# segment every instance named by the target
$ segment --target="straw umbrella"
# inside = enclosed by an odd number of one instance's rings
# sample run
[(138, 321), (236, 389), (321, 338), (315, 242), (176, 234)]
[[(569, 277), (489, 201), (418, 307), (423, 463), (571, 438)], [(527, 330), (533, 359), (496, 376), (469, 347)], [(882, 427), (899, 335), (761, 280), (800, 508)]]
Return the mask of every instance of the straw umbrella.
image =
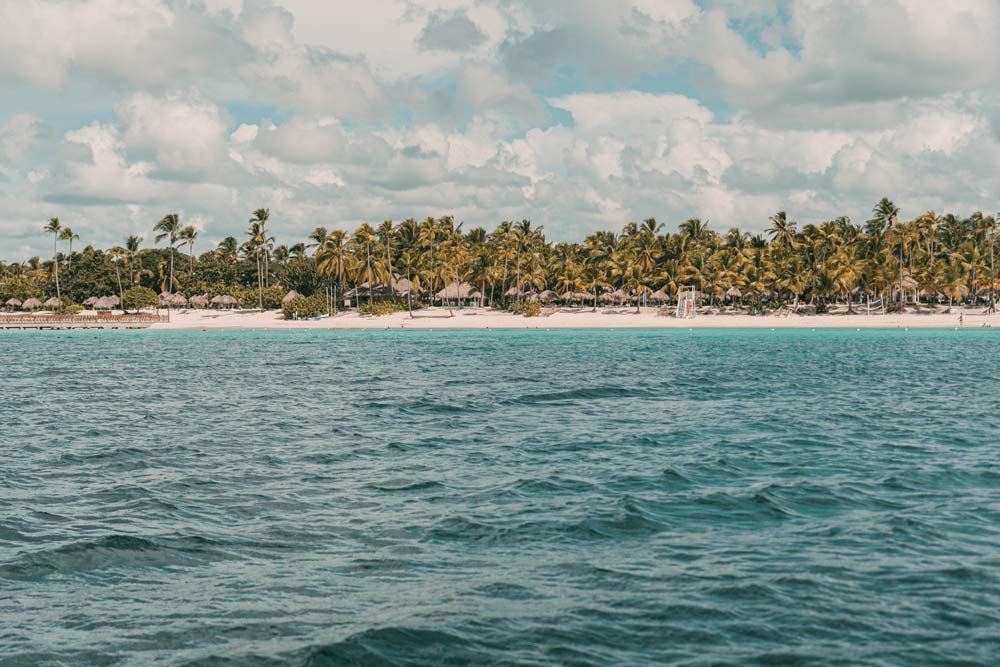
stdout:
[[(301, 295), (294, 290), (290, 290), (281, 300), (281, 304), (284, 305), (301, 296)], [(194, 303), (194, 298), (192, 298), (191, 302)]]
[(190, 304), (193, 308), (204, 309), (208, 307), (210, 302), (206, 295), (196, 295), (190, 299)]
[(82, 305), (89, 307), (92, 307), (98, 301), (98, 297), (93, 296), (88, 298), (83, 301)]
[(734, 301), (742, 298), (743, 294), (736, 286), (730, 288), (726, 292), (726, 296)]
[(240, 303), (236, 298), (230, 295), (218, 295), (211, 299), (211, 304), (218, 308), (234, 308)]
[(101, 311), (112, 311), (118, 304), (119, 298), (115, 297), (106, 296), (96, 299), (93, 305), (94, 310)]
[(547, 304), (555, 302), (559, 299), (559, 295), (555, 292), (551, 290), (544, 290), (537, 295), (537, 299), (540, 303)]
[(11, 298), (6, 301), (5, 305), (10, 309), (13, 310), (20, 308), (23, 302), (15, 298)]
[(42, 303), (39, 299), (35, 298), (29, 298), (22, 303), (20, 307), (24, 310), (31, 311), (37, 310), (43, 307)]
[(661, 304), (669, 302), (669, 297), (666, 292), (661, 289), (651, 293), (647, 296), (647, 300), (652, 303), (657, 303)]
[(52, 297), (43, 303), (45, 308), (52, 310), (60, 310), (63, 308), (63, 304), (62, 300), (56, 297)]

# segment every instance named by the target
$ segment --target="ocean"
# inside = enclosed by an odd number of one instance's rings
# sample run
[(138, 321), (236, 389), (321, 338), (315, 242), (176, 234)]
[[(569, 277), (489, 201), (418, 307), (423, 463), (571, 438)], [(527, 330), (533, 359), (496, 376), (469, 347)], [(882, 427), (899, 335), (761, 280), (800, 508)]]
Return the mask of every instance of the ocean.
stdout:
[(1000, 331), (970, 329), (957, 331), (843, 330), (266, 331), (0, 332), (0, 666), (11, 666), (635, 665), (995, 665), (1000, 651)]

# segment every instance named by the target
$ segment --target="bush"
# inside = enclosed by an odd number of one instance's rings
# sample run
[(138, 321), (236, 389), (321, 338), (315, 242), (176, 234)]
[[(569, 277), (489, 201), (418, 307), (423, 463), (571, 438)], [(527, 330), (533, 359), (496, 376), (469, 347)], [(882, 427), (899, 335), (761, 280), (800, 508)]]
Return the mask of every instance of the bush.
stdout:
[(892, 302), (894, 303), (889, 303), (885, 305), (885, 311), (888, 315), (888, 313), (896, 313), (901, 311), (901, 305), (897, 302)]
[(372, 315), (377, 316), (386, 315), (398, 312), (407, 311), (407, 306), (405, 302), (391, 301), (379, 301), (372, 303), (365, 303), (357, 308), (359, 315)]
[(825, 302), (821, 302), (816, 304), (816, 311), (815, 309), (816, 314), (826, 314), (829, 310), (829, 306)]
[(65, 308), (65, 312), (70, 315), (75, 315), (80, 313), (87, 309), (83, 306), (78, 304), (71, 304)]
[(538, 302), (524, 301), (518, 301), (506, 305), (505, 310), (517, 314), (521, 314), (525, 317), (532, 317), (539, 316), (541, 312), (541, 306)]
[(289, 320), (309, 318), (328, 313), (328, 305), (325, 295), (321, 294), (315, 294), (309, 297), (299, 296), (280, 306), (285, 320)]
[[(241, 301), (246, 308), (257, 308), (262, 299), (264, 309), (273, 309), (282, 308), (282, 300), (287, 292), (283, 287), (275, 286), (266, 287), (258, 294), (258, 288), (239, 288), (230, 293)], [(326, 312), (325, 299), (323, 312)]]
[(524, 317), (533, 317), (541, 315), (541, 305), (536, 302), (524, 302), (520, 311)]
[(145, 308), (158, 308), (159, 304), (159, 296), (151, 289), (145, 287), (137, 286), (125, 290), (122, 296), (123, 302), (123, 308), (127, 310), (139, 310)]

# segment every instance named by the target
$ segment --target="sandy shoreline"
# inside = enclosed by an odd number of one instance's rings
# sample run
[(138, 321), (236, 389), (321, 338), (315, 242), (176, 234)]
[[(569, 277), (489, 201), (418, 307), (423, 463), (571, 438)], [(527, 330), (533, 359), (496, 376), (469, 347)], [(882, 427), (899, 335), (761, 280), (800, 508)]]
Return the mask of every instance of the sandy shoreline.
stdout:
[(655, 309), (644, 309), (642, 313), (580, 310), (555, 312), (547, 316), (527, 318), (509, 313), (473, 308), (449, 310), (444, 308), (429, 308), (417, 312), (412, 320), (406, 312), (376, 317), (349, 312), (319, 320), (285, 321), (279, 311), (223, 311), (201, 310), (172, 311), (170, 322), (154, 324), (149, 328), (158, 330), (209, 329), (540, 329), (563, 328), (654, 328), (677, 329), (710, 328), (956, 328), (960, 326), (959, 315), (963, 314), (964, 328), (981, 328), (985, 326), (1000, 326), (1000, 314), (984, 315), (982, 308), (961, 310), (954, 308), (951, 313), (921, 314), (911, 313), (884, 315), (777, 315), (753, 316), (746, 314), (723, 314), (701, 315), (691, 319), (678, 319), (658, 316)]

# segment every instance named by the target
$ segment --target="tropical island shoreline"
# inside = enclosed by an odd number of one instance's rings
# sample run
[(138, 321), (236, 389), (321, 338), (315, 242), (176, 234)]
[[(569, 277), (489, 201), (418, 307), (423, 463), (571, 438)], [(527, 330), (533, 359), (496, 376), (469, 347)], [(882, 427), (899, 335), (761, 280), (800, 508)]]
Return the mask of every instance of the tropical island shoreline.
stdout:
[(637, 314), (634, 309), (562, 309), (533, 318), (487, 308), (460, 308), (433, 307), (415, 312), (413, 318), (406, 311), (378, 316), (366, 316), (350, 311), (319, 319), (285, 320), (279, 310), (263, 311), (236, 310), (226, 311), (187, 310), (170, 312), (169, 322), (152, 323), (149, 328), (157, 330), (210, 329), (519, 329), (591, 328), (600, 329), (635, 328), (691, 329), (698, 328), (730, 328), (735, 329), (776, 328), (978, 328), (1000, 326), (1000, 314), (984, 314), (982, 308), (952, 308), (949, 313), (837, 314), (802, 315), (730, 313), (698, 315), (690, 318), (679, 318), (658, 314), (658, 308), (644, 308)]

